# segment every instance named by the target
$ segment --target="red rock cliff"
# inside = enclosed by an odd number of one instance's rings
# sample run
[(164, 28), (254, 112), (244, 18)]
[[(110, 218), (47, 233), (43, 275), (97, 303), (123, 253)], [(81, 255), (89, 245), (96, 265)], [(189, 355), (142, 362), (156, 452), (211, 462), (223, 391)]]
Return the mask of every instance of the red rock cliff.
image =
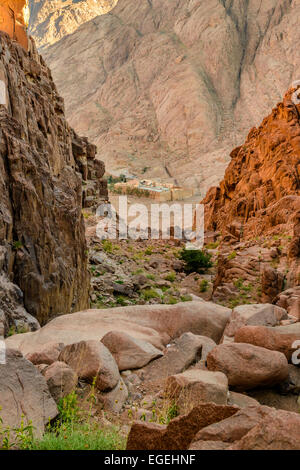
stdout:
[(29, 5), (28, 0), (0, 0), (0, 30), (6, 32), (11, 38), (15, 40), (27, 50), (28, 48), (28, 40), (27, 36), (26, 31), (28, 25), (29, 17)]
[(300, 206), (300, 105), (296, 105), (292, 97), (293, 89), (286, 94), (283, 102), (279, 103), (269, 116), (264, 119), (260, 127), (252, 129), (244, 145), (235, 149), (231, 154), (231, 162), (226, 171), (225, 176), (219, 187), (211, 188), (204, 200), (206, 217), (206, 229), (221, 231), (223, 238), (236, 240), (274, 233), (285, 232), (288, 228), (291, 232), (293, 226), (299, 216)]

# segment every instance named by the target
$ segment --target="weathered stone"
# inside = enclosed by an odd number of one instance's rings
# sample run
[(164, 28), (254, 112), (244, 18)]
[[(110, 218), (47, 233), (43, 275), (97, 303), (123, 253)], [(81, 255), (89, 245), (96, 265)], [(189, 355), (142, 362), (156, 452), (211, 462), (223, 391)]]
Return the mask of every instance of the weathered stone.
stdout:
[(2, 325), (2, 336), (7, 336), (10, 330), (15, 332), (34, 331), (40, 329), (40, 325), (37, 319), (35, 318), (26, 311), (24, 307), (24, 297), (20, 288), (8, 280), (7, 274), (3, 274), (8, 271), (8, 266), (10, 255), (10, 248), (0, 247), (0, 321)]
[(61, 400), (60, 399), (65, 397), (75, 390), (78, 382), (78, 377), (76, 373), (71, 367), (66, 364), (58, 361), (53, 363), (45, 369), (42, 372), (46, 380), (48, 387), (53, 398), (57, 403)]
[(165, 352), (164, 356), (149, 364), (137, 373), (146, 381), (159, 381), (159, 382), (172, 375), (178, 374), (202, 360), (202, 357), (206, 358), (208, 350), (211, 350), (216, 344), (208, 338), (192, 334), (193, 333), (184, 333), (181, 337), (168, 346)]
[(50, 420), (57, 416), (58, 412), (56, 405), (50, 393), (44, 378), (31, 362), (27, 361), (19, 352), (11, 349), (6, 349), (6, 364), (0, 364), (0, 395), (1, 417), (3, 421), (3, 426), (12, 428), (21, 426), (22, 415), (25, 416), (24, 420), (26, 424), (31, 421), (34, 428), (34, 432), (37, 436), (41, 436), (44, 432), (45, 426)]
[(200, 403), (206, 403), (209, 401), (221, 405), (227, 404), (228, 386), (228, 381), (226, 376), (220, 372), (213, 372), (202, 370), (193, 369), (167, 378), (165, 389), (166, 396), (175, 401), (179, 405), (180, 409), (185, 409), (185, 413)]
[(29, 353), (24, 357), (31, 362), (35, 365), (44, 364), (50, 365), (58, 360), (60, 354), (64, 347), (64, 343), (58, 343), (50, 342), (52, 343), (47, 343), (37, 349), (33, 353)]
[(240, 408), (246, 408), (250, 406), (259, 406), (259, 402), (253, 398), (247, 395), (231, 391), (230, 392), (228, 400), (228, 404), (234, 406), (234, 405), (239, 407)]
[(115, 359), (120, 371), (134, 369), (138, 369), (146, 365), (153, 360), (163, 356), (162, 352), (149, 343), (132, 337), (119, 331), (112, 331), (103, 337), (101, 341), (109, 350)]
[(179, 417), (172, 420), (168, 426), (159, 425), (157, 424), (137, 422), (133, 424), (128, 437), (127, 446), (127, 450), (184, 450), (188, 448), (197, 432), (203, 428), (212, 424), (223, 420), (235, 414), (240, 408), (234, 407), (217, 405), (212, 403), (206, 403), (196, 407), (188, 414)]
[(257, 387), (263, 387), (272, 386), (280, 383), (287, 379), (288, 375), (288, 363), (286, 358), (282, 353), (244, 343), (232, 343), (230, 344), (223, 344), (218, 346), (208, 355), (207, 362), (207, 366), (209, 370), (223, 372), (228, 378), (229, 385), (236, 390), (244, 390), (253, 389)]
[(232, 416), (219, 422), (213, 424), (199, 431), (194, 438), (194, 442), (201, 441), (219, 441), (231, 443), (239, 440), (266, 417), (273, 409), (257, 405), (242, 409)]
[(280, 410), (272, 410), (261, 422), (250, 431), (239, 441), (230, 447), (231, 450), (299, 450), (300, 446), (300, 415), (296, 413), (292, 413)]
[(280, 320), (287, 318), (287, 312), (279, 307), (269, 304), (255, 304), (253, 305), (242, 305), (237, 307), (233, 310), (231, 315), (230, 320), (224, 332), (225, 337), (233, 338), (235, 335), (238, 329), (245, 325), (257, 325), (268, 326), (272, 327), (280, 324)]
[(226, 450), (230, 445), (231, 444), (220, 441), (197, 441), (195, 442), (194, 442), (190, 445), (189, 450), (195, 450), (200, 451), (211, 450), (215, 451), (216, 450)]
[(285, 383), (280, 384), (280, 388), (279, 389), (284, 393), (292, 393), (296, 395), (300, 395), (300, 367), (290, 364), (289, 365), (289, 375)]
[(59, 357), (59, 361), (64, 362), (70, 366), (77, 374), (80, 379), (84, 379), (90, 383), (94, 383), (98, 390), (103, 391), (111, 390), (115, 388), (120, 379), (119, 371), (116, 363), (113, 357), (107, 348), (99, 341), (90, 340), (66, 346), (60, 354)]
[[(287, 360), (290, 361), (293, 354), (300, 346), (300, 334), (288, 334), (282, 333), (275, 328), (269, 328), (261, 326), (246, 326), (239, 329), (235, 334), (235, 343), (247, 343), (274, 351), (278, 351), (282, 353), (286, 356)], [(299, 341), (299, 346), (295, 345), (296, 341)]]
[(128, 397), (128, 390), (122, 378), (121, 377), (116, 386), (112, 390), (107, 392), (103, 392), (99, 398), (100, 403), (102, 403), (104, 410), (112, 411), (116, 413), (120, 412)]
[(28, 24), (29, 14), (29, 5), (28, 0), (6, 0), (1, 2), (0, 8), (1, 26), (1, 30), (7, 33), (12, 39), (17, 41), (23, 48), (27, 50), (28, 46), (28, 38), (26, 32)]

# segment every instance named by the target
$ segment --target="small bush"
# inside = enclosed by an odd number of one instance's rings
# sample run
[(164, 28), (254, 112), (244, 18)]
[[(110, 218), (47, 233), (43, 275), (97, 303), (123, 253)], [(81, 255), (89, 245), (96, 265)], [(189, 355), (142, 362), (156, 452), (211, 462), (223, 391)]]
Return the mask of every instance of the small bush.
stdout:
[(175, 283), (176, 277), (176, 273), (174, 272), (170, 272), (172, 273), (167, 274), (164, 279), (168, 281), (173, 283), (174, 281)]
[(206, 279), (203, 279), (200, 284), (200, 292), (202, 293), (207, 292), (209, 283), (208, 282)]
[(113, 249), (113, 246), (111, 241), (107, 240), (103, 240), (102, 243), (103, 250), (107, 253), (112, 253)]
[(145, 301), (150, 301), (148, 300), (160, 298), (160, 296), (158, 292), (154, 289), (146, 289), (142, 291), (142, 297), (143, 297)]
[(237, 253), (238, 252), (234, 251), (228, 255), (228, 260), (232, 260), (236, 258), (237, 257)]
[(204, 251), (200, 250), (189, 250), (183, 249), (180, 254), (180, 258), (185, 262), (185, 271), (188, 273), (196, 272), (198, 273), (202, 273), (214, 265), (211, 260), (212, 255)]

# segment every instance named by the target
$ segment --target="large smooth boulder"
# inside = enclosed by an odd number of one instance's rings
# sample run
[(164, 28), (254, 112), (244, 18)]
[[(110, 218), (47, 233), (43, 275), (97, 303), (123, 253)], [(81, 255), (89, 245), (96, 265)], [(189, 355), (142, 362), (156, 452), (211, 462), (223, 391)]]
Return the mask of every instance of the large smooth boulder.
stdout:
[(163, 353), (148, 342), (133, 337), (125, 333), (118, 331), (111, 331), (103, 337), (101, 341), (111, 353), (116, 360), (119, 370), (121, 371), (141, 368), (153, 360), (163, 356)]
[(233, 309), (230, 319), (229, 323), (228, 323), (224, 332), (224, 341), (233, 340), (237, 330), (246, 325), (264, 326), (268, 326), (273, 327), (280, 324), (280, 321), (287, 318), (287, 312), (283, 309), (277, 306), (269, 304), (254, 304), (252, 305), (248, 304), (239, 306)]
[[(236, 333), (234, 338), (236, 343), (247, 343), (265, 348), (269, 350), (282, 352), (286, 357), (288, 361), (290, 361), (294, 352), (300, 347), (300, 334), (287, 334), (278, 330), (274, 328), (270, 328), (261, 326), (246, 326), (239, 329)], [(297, 347), (293, 346), (296, 341), (299, 341), (299, 346)]]
[(228, 378), (229, 385), (236, 390), (245, 390), (263, 387), (273, 386), (282, 382), (288, 378), (288, 363), (286, 357), (282, 353), (244, 343), (231, 343), (229, 344), (222, 344), (213, 349), (209, 354), (207, 360), (207, 366), (209, 370), (223, 372)]
[(208, 352), (216, 346), (215, 342), (209, 338), (192, 334), (193, 333), (185, 333), (166, 348), (164, 356), (149, 364), (137, 373), (146, 381), (158, 382), (172, 375), (179, 374), (194, 364), (195, 364), (206, 359)]
[(21, 351), (24, 355), (35, 351), (37, 347), (49, 342), (61, 342), (67, 345), (85, 340), (100, 340), (108, 333), (113, 330), (121, 331), (135, 338), (141, 339), (162, 350), (171, 340), (181, 336), (184, 332), (191, 332), (196, 335), (206, 336), (219, 343), (231, 312), (230, 309), (208, 302), (184, 302), (174, 305), (154, 305), (132, 306), (100, 310), (88, 310), (68, 315), (57, 317), (37, 332), (18, 335), (7, 339), (7, 345)]
[(0, 415), (3, 421), (3, 426), (12, 428), (21, 426), (22, 415), (25, 415), (25, 423), (32, 422), (36, 436), (41, 436), (44, 431), (46, 425), (49, 421), (57, 416), (58, 412), (57, 407), (50, 393), (45, 379), (31, 362), (25, 359), (18, 351), (7, 349), (6, 354), (6, 364), (0, 364)]
[(279, 410), (272, 410), (266, 417), (253, 428), (239, 441), (232, 445), (229, 449), (236, 450), (295, 450), (299, 451), (300, 447), (300, 417), (299, 413), (296, 413)]
[(75, 390), (78, 382), (78, 377), (75, 371), (69, 366), (63, 362), (56, 361), (52, 364), (44, 369), (42, 373), (46, 380), (49, 389), (52, 396), (57, 404), (60, 400), (60, 399), (65, 397)]
[(35, 365), (46, 364), (50, 365), (58, 360), (60, 354), (64, 347), (64, 343), (50, 342), (37, 348), (34, 352), (28, 353), (25, 357), (31, 362)]
[(227, 404), (228, 386), (228, 379), (222, 372), (212, 372), (204, 370), (192, 369), (179, 374), (169, 377), (166, 382), (165, 390), (166, 396), (175, 401), (179, 405), (180, 409), (185, 409), (188, 411), (200, 403), (211, 402), (221, 405)]
[(150, 423), (135, 422), (132, 426), (128, 437), (127, 446), (127, 450), (184, 450), (188, 448), (197, 432), (203, 428), (212, 424), (223, 420), (235, 414), (240, 409), (236, 407), (218, 405), (211, 403), (205, 403), (196, 407), (189, 413), (174, 419), (166, 426)]
[(116, 386), (120, 379), (118, 367), (113, 357), (107, 348), (99, 341), (90, 340), (66, 346), (61, 353), (58, 360), (67, 364), (77, 373), (78, 377), (90, 383), (94, 383), (98, 390), (103, 391), (111, 390)]

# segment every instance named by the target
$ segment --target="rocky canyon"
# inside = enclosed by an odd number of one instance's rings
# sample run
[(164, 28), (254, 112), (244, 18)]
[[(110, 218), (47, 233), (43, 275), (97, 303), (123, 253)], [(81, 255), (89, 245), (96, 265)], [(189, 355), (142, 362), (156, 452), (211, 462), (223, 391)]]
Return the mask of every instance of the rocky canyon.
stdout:
[[(191, 451), (196, 460), (201, 450), (300, 450), (300, 89), (299, 37), (300, 0), (139, 0), (64, 0), (31, 0), (29, 30), (26, 35), (26, 0), (0, 2), (0, 450), (105, 450), (117, 457), (120, 450), (135, 451)], [(181, 186), (195, 188), (205, 216), (203, 247), (191, 250), (187, 235), (178, 237), (178, 222), (170, 220), (169, 235), (164, 240), (162, 227), (153, 232), (150, 224), (137, 236), (129, 230), (127, 238), (118, 225), (124, 215), (113, 216), (113, 205), (118, 195), (113, 176), (126, 172), (141, 178), (151, 178)], [(130, 193), (125, 204), (131, 211), (133, 202), (148, 210), (154, 200), (137, 191)], [(195, 225), (197, 212), (192, 212), (191, 225)], [(114, 237), (109, 230), (118, 226)]]

